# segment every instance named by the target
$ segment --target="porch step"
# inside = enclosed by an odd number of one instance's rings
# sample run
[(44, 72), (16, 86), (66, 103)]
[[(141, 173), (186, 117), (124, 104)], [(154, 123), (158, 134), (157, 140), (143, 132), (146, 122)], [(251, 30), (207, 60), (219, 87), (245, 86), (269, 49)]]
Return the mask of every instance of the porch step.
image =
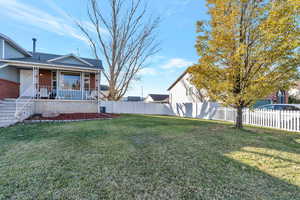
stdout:
[(15, 113), (11, 113), (7, 115), (1, 113), (0, 116), (0, 121), (3, 119), (15, 119)]
[(5, 115), (14, 113), (17, 111), (14, 109), (1, 109), (0, 111), (0, 115), (3, 114), (4, 115), (5, 113)]
[(17, 123), (19, 121), (13, 120), (9, 121), (6, 121), (2, 122), (1, 120), (0, 124), (0, 128), (4, 128), (12, 125)]
[(16, 102), (16, 99), (14, 98), (5, 98), (4, 100), (5, 104), (7, 102)]
[(2, 100), (0, 103), (0, 127), (6, 127), (14, 124), (18, 122), (19, 121), (15, 118), (16, 106), (16, 99), (9, 98)]

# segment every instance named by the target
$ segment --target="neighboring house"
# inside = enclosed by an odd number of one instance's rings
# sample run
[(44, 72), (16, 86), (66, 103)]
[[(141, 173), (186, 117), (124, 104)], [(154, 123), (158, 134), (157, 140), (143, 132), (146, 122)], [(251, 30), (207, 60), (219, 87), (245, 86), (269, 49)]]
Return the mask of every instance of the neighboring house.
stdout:
[(300, 100), (300, 81), (297, 81), (295, 86), (288, 91), (290, 92), (288, 92), (291, 97), (298, 101)]
[[(53, 109), (53, 112), (81, 112), (86, 110), (86, 112), (97, 112), (97, 106), (84, 107), (70, 106), (71, 104), (62, 105), (67, 101), (76, 101), (83, 105), (85, 101), (99, 100), (100, 84), (101, 72), (103, 68), (100, 60), (79, 57), (73, 54), (59, 55), (46, 53), (36, 52), (36, 39), (33, 39), (33, 51), (31, 52), (24, 49), (7, 36), (0, 34), (0, 99), (14, 98), (21, 99), (32, 102), (49, 102), (45, 105), (41, 106), (35, 106), (35, 113)], [(21, 107), (17, 105), (18, 112), (23, 113), (22, 109), (26, 109), (26, 105)]]
[(100, 94), (100, 99), (102, 100), (106, 100), (107, 95), (108, 97), (109, 91), (109, 86), (107, 85), (101, 85), (100, 88), (101, 93)]
[[(171, 103), (200, 103), (206, 101), (208, 101), (208, 98), (205, 98), (203, 95), (205, 91), (200, 91), (193, 86), (190, 82), (190, 75), (189, 75), (186, 70), (168, 89), (170, 97), (169, 98)], [(269, 95), (267, 98), (259, 100), (255, 105), (254, 107), (256, 107), (261, 106), (266, 104), (277, 103), (284, 104), (288, 103), (289, 92), (285, 91), (278, 91), (277, 93)], [(300, 83), (299, 85), (299, 90), (300, 88)]]
[(204, 98), (201, 92), (203, 93), (203, 91), (200, 91), (194, 86), (190, 83), (190, 76), (186, 69), (178, 78), (168, 89), (169, 93), (169, 102), (172, 103), (197, 103), (202, 102), (207, 100), (207, 98)]
[(138, 102), (143, 101), (143, 98), (139, 96), (127, 96), (129, 97), (125, 97), (121, 100), (125, 101), (132, 102)]
[(149, 103), (169, 103), (169, 95), (161, 94), (150, 94), (145, 98), (144, 102)]

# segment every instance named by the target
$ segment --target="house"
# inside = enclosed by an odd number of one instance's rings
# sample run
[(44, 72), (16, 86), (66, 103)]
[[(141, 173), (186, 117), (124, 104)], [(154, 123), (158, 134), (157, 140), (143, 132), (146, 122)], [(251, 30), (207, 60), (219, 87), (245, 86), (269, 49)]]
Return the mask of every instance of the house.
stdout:
[(100, 88), (100, 99), (102, 100), (106, 100), (107, 95), (108, 97), (109, 91), (109, 86), (107, 85), (102, 85), (101, 83)]
[[(101, 72), (103, 68), (100, 60), (79, 57), (73, 54), (59, 55), (47, 53), (36, 52), (36, 39), (33, 39), (33, 51), (27, 51), (7, 36), (0, 34), (0, 98), (1, 102), (0, 109), (5, 109), (9, 102), (16, 107), (11, 106), (9, 114), (14, 112), (15, 116), (22, 115), (25, 113), (61, 112), (97, 112), (100, 88)], [(30, 112), (26, 108), (31, 107)], [(6, 116), (0, 116), (0, 120)]]
[(168, 89), (169, 93), (169, 101), (171, 104), (176, 103), (199, 103), (208, 100), (207, 98), (206, 98), (202, 95), (204, 91), (202, 91), (198, 90), (195, 86), (190, 83), (190, 76), (186, 69), (171, 85)]
[(150, 94), (145, 98), (144, 102), (149, 103), (169, 103), (169, 95), (161, 94)]
[[(204, 90), (200, 91), (194, 86), (190, 83), (190, 76), (186, 69), (179, 77), (168, 89), (169, 93), (170, 99), (171, 104), (178, 103), (199, 103), (204, 102), (210, 100), (202, 94), (206, 93), (205, 92)], [(285, 104), (288, 103), (289, 93), (290, 92), (284, 91), (283, 90), (270, 95), (264, 99), (258, 100), (254, 107), (258, 107), (263, 105), (275, 103)], [(295, 90), (291, 90), (296, 93)]]
[(134, 102), (138, 102), (143, 101), (143, 98), (139, 96), (127, 96), (129, 97), (125, 97), (123, 100), (123, 101)]
[(214, 113), (219, 106), (219, 104), (215, 102), (210, 102), (208, 98), (204, 95), (206, 91), (198, 90), (195, 86), (191, 84), (190, 80), (191, 76), (186, 69), (171, 85), (168, 89), (169, 93), (169, 103), (173, 111), (176, 115), (184, 117), (203, 118), (210, 119), (212, 113)]

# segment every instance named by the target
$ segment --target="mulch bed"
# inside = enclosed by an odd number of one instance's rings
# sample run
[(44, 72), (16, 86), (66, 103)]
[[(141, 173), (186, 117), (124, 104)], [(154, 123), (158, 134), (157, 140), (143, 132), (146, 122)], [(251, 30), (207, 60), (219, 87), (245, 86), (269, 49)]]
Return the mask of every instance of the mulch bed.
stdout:
[(47, 120), (60, 121), (67, 120), (65, 121), (74, 120), (81, 120), (98, 119), (109, 119), (118, 117), (121, 116), (116, 114), (102, 113), (73, 113), (71, 114), (60, 114), (59, 116), (55, 117), (43, 117), (40, 115), (35, 115), (28, 119), (29, 120), (31, 120), (36, 121), (34, 120), (42, 121)]

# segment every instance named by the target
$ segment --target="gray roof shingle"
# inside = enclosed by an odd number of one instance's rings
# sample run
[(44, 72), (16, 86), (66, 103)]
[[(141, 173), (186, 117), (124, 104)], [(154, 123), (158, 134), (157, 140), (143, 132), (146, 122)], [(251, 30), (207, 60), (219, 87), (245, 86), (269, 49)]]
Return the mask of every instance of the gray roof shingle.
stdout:
[(17, 58), (9, 59), (7, 60), (17, 61), (28, 62), (46, 64), (54, 64), (68, 66), (73, 66), (86, 68), (103, 69), (102, 63), (101, 60), (92, 59), (79, 57), (94, 66), (90, 66), (83, 63), (82, 65), (80, 64), (75, 64), (61, 63), (56, 61), (50, 62), (47, 61), (53, 59), (64, 56), (62, 55), (51, 54), (45, 53), (37, 52), (31, 57)]
[(159, 94), (149, 94), (150, 97), (155, 101), (163, 101), (168, 99), (169, 97), (169, 95)]

